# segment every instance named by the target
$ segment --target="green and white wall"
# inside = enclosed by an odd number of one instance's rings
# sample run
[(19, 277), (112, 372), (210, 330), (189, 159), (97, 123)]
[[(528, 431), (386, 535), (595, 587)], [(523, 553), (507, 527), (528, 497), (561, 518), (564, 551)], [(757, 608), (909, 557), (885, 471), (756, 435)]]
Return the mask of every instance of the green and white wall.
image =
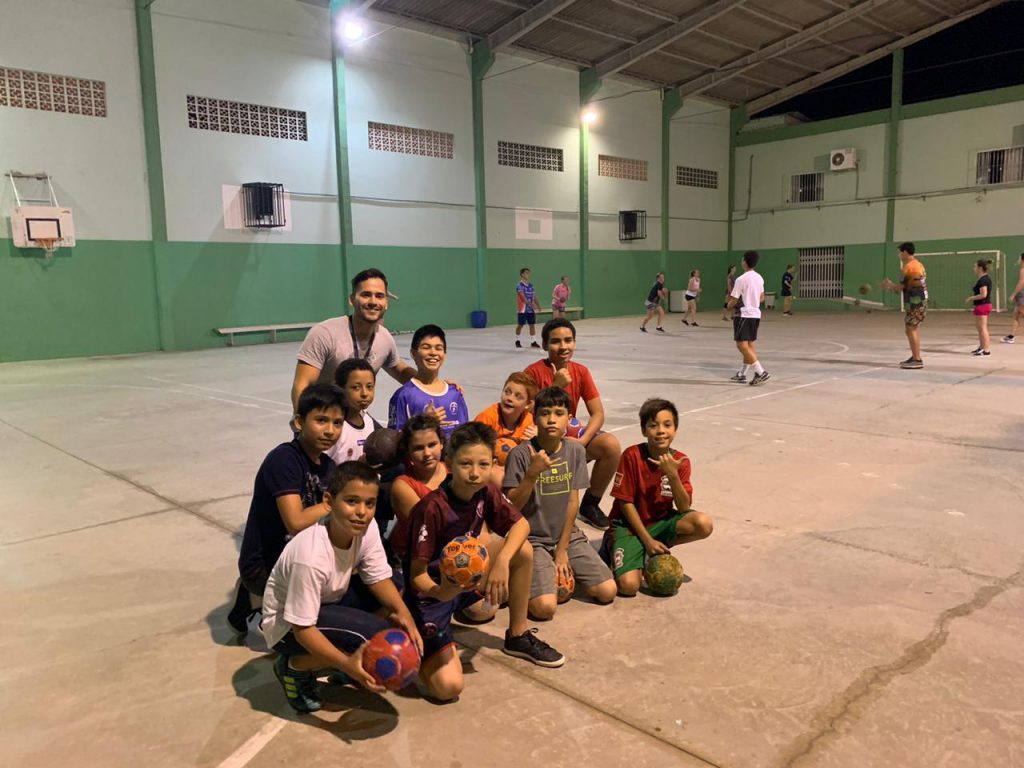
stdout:
[[(493, 325), (511, 322), (518, 269), (530, 265), (542, 302), (562, 273), (570, 276), (575, 298), (591, 317), (636, 313), (656, 271), (666, 269), (671, 287), (682, 287), (690, 269), (701, 269), (712, 294), (727, 264), (748, 248), (761, 249), (768, 278), (806, 246), (845, 245), (851, 286), (894, 271), (891, 240), (915, 239), (922, 250), (995, 247), (1014, 255), (1024, 248), (1021, 189), (968, 190), (975, 150), (1016, 143), (1024, 121), (1024, 91), (1013, 89), (903, 108), (899, 131), (896, 201), (888, 207), (889, 111), (791, 128), (730, 132), (744, 123), (722, 106), (696, 100), (683, 103), (617, 80), (594, 84), (570, 69), (478, 49), (475, 58), (462, 43), (407, 30), (370, 24), (370, 38), (333, 61), (328, 11), (304, 3), (275, 0), (157, 0), (140, 12), (134, 0), (7, 0), (0, 36), (0, 65), (105, 81), (109, 115), (97, 118), (0, 106), (0, 168), (52, 173), (60, 202), (74, 210), (78, 244), (47, 263), (38, 251), (13, 249), (6, 220), (14, 201), (6, 181), (0, 193), (0, 361), (221, 346), (213, 327), (311, 321), (345, 312), (348, 277), (371, 264), (386, 270), (399, 299), (389, 312), (389, 327), (407, 330), (427, 321), (466, 327), (471, 310), (486, 309)], [(185, 118), (187, 94), (300, 110), (307, 114), (307, 142), (192, 129)], [(224, 228), (221, 188), (250, 181), (281, 182), (291, 191), (289, 229), (254, 232)], [(455, 135), (453, 160), (369, 150), (366, 138), (369, 120), (443, 131)], [(788, 206), (783, 199), (787, 175), (820, 168), (829, 149), (857, 146), (862, 162), (857, 173), (829, 175), (824, 207)], [(563, 172), (529, 170), (498, 165), (498, 140), (562, 148)], [(515, 208), (547, 208), (554, 219), (551, 240), (516, 239)], [(599, 153), (648, 161), (646, 182), (599, 176)], [(627, 244), (617, 240), (618, 210), (646, 209), (648, 238)], [(674, 183), (677, 164), (717, 171), (718, 189), (687, 188)], [(599, 121), (583, 131), (580, 126), (581, 90), (599, 110)]]

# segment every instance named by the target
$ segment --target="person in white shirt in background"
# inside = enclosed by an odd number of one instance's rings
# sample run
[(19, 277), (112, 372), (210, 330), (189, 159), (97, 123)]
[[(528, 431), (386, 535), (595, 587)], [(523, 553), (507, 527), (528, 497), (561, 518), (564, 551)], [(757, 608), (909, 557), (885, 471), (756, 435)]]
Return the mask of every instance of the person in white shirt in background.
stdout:
[(739, 311), (734, 318), (734, 338), (736, 345), (742, 356), (743, 368), (730, 379), (738, 383), (747, 383), (747, 373), (753, 369), (754, 376), (749, 382), (751, 386), (758, 386), (767, 381), (770, 376), (758, 360), (755, 348), (761, 314), (760, 305), (764, 299), (764, 279), (755, 269), (760, 255), (755, 251), (747, 251), (743, 256), (742, 262), (744, 273), (736, 279), (730, 297), (729, 308), (738, 307)]

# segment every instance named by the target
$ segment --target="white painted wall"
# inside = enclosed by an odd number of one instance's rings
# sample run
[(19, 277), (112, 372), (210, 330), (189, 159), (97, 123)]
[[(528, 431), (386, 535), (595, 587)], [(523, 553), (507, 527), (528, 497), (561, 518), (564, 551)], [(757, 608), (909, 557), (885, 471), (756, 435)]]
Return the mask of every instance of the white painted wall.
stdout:
[[(661, 246), (660, 224), (661, 212), (661, 101), (659, 92), (639, 89), (635, 84), (606, 81), (592, 102), (599, 115), (597, 122), (590, 127), (588, 160), (589, 169), (590, 249), (595, 250), (658, 250)], [(648, 181), (642, 182), (598, 176), (598, 158), (600, 154), (648, 161)], [(619, 242), (618, 211), (635, 209), (647, 211), (647, 237), (642, 240)]]
[[(347, 51), (346, 101), (347, 105), (350, 176), (354, 241), (358, 244), (463, 247), (475, 247), (473, 148), (470, 69), (467, 55), (460, 43), (406, 30), (370, 25), (371, 38)], [(454, 160), (368, 150), (368, 121), (454, 133)], [(398, 200), (423, 202), (387, 202)]]
[[(697, 100), (687, 101), (670, 121), (669, 208), (671, 218), (669, 225), (669, 246), (671, 250), (726, 250), (728, 240), (729, 137), (730, 113), (726, 108)], [(680, 165), (718, 171), (718, 189), (695, 188), (676, 184), (676, 167)]]
[[(899, 187), (901, 194), (916, 194), (974, 186), (976, 179), (976, 156), (978, 151), (1024, 144), (1024, 101), (905, 120), (901, 125), (901, 172)], [(974, 190), (957, 194), (897, 201), (895, 239), (942, 239), (1018, 235), (1022, 233), (1021, 213), (1024, 208), (1024, 188), (1001, 188), (993, 185), (983, 195)]]
[[(102, 118), (9, 107), (0, 108), (0, 170), (45, 171), (53, 177), (59, 203), (73, 210), (77, 239), (147, 240), (151, 236), (146, 181), (133, 0), (85, 0), (70, 3), (63, 0), (4, 0), (0, 20), (0, 66), (105, 81), (108, 115)], [(9, 237), (9, 217), (15, 202), (8, 178), (2, 176), (0, 194), (0, 236)], [(37, 194), (41, 189), (27, 184), (18, 190)]]
[[(866, 127), (736, 148), (736, 184), (733, 243), (737, 250), (760, 248), (801, 247), (879, 242), (885, 239), (886, 205), (882, 202), (855, 204), (858, 198), (877, 197), (883, 195), (885, 176), (886, 125)], [(786, 202), (792, 174), (825, 171), (825, 203), (845, 203), (837, 206), (795, 205)], [(833, 172), (828, 170), (829, 150), (848, 147), (857, 148), (859, 168), (855, 171)]]
[[(221, 185), (258, 181), (283, 183), (289, 191), (336, 193), (333, 124), (332, 75), (326, 10), (298, 3), (257, 0), (210, 3), (199, 0), (162, 0), (153, 6), (154, 46), (169, 240), (181, 241), (331, 243), (339, 242), (337, 203), (331, 200), (292, 199), (292, 230), (241, 231), (224, 229)], [(187, 124), (186, 94), (306, 111), (308, 142), (192, 129)]]
[[(499, 53), (483, 84), (488, 246), (494, 248), (571, 249), (579, 247), (579, 75), (575, 72)], [(498, 140), (563, 148), (564, 173), (498, 166)], [(536, 207), (554, 210), (553, 240), (517, 240), (515, 236), (515, 207)]]

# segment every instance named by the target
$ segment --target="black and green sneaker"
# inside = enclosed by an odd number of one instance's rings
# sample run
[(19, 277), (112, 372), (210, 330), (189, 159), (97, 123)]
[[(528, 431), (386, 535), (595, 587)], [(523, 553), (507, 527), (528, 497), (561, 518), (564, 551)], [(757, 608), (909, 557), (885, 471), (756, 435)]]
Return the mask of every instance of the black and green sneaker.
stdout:
[(274, 663), (274, 673), (281, 684), (289, 704), (294, 710), (300, 713), (309, 713), (317, 711), (321, 708), (315, 675), (311, 672), (302, 672), (290, 669), (287, 656), (280, 653)]

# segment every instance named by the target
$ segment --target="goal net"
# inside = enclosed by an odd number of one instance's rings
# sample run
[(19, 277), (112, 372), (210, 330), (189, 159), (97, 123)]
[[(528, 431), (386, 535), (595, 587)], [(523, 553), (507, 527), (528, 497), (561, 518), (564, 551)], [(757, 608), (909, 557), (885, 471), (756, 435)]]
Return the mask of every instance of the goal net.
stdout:
[(970, 307), (965, 300), (971, 294), (971, 290), (977, 279), (974, 269), (977, 260), (992, 260), (988, 273), (993, 281), (992, 302), (994, 311), (1002, 311), (1004, 307), (1004, 277), (1005, 261), (1003, 252), (998, 250), (972, 250), (968, 251), (950, 251), (926, 253), (917, 253), (916, 257), (923, 263), (926, 273), (928, 296), (928, 308), (932, 310), (963, 310)]

